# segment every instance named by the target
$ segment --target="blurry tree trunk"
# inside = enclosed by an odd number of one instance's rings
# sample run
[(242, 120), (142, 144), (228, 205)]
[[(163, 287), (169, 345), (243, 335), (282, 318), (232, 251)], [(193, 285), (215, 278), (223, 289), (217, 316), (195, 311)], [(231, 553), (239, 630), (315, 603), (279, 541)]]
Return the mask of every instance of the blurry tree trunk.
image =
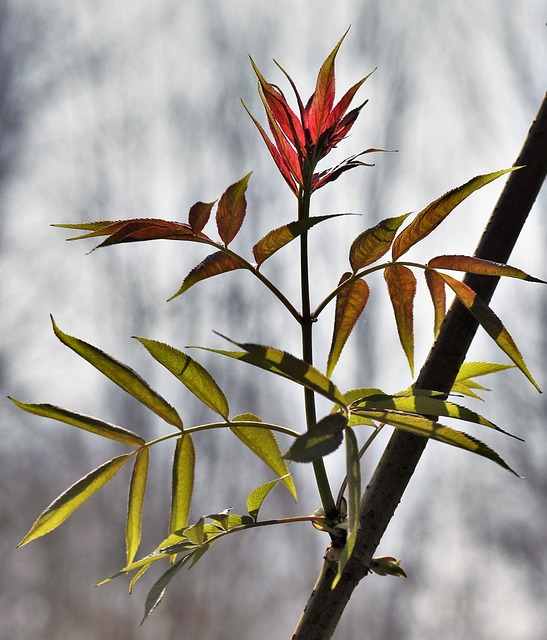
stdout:
[[(291, 640), (328, 640), (332, 637), (347, 603), (359, 581), (368, 574), (372, 557), (401, 499), (427, 443), (425, 438), (397, 430), (393, 435), (368, 485), (361, 502), (358, 535), (354, 551), (336, 588), (331, 590), (332, 581), (337, 571), (336, 549), (328, 548), (322, 570)], [(474, 254), (481, 258), (506, 263), (544, 181), (547, 171), (547, 95), (545, 97), (515, 165), (525, 167), (511, 173)], [(457, 299), (453, 304), (416, 382), (418, 388), (449, 392), (477, 329), (478, 323)], [(464, 281), (487, 303), (491, 300), (499, 278), (467, 274)]]

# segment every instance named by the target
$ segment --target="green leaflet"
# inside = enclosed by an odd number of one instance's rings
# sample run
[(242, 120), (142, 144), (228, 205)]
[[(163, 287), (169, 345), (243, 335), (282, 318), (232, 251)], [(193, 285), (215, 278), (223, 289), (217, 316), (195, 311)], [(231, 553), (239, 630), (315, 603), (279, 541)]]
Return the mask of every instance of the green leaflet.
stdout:
[[(252, 423), (262, 422), (260, 418), (252, 414), (243, 414), (233, 418), (230, 428), (233, 433), (275, 473), (283, 482), (295, 501), (297, 500), (296, 490), (293, 479), (288, 470), (287, 464), (283, 458), (278, 442), (271, 430), (259, 426)], [(246, 425), (236, 426), (237, 422), (247, 423)]]
[(285, 478), (281, 477), (259, 486), (252, 490), (249, 494), (246, 501), (248, 512), (255, 522), (258, 520), (258, 514), (265, 499), (270, 492), (280, 481)]
[(195, 478), (195, 464), (196, 460), (194, 443), (190, 434), (183, 434), (177, 441), (175, 449), (172, 472), (171, 506), (169, 528), (169, 535), (188, 526), (190, 510)]
[(343, 215), (351, 215), (349, 214), (332, 214), (328, 215), (318, 216), (292, 222), (277, 228), (270, 231), (254, 245), (252, 249), (254, 257), (258, 266), (280, 249), (305, 232), (317, 224), (326, 220)]
[(503, 371), (515, 367), (515, 365), (509, 364), (503, 364), (483, 362), (464, 362), (461, 367), (455, 380), (456, 383), (461, 383), (470, 379)]
[(429, 392), (421, 390), (419, 394), (404, 394), (390, 395), (382, 394), (369, 396), (353, 402), (352, 407), (360, 410), (373, 409), (390, 409), (407, 413), (414, 413), (427, 416), (448, 417), (473, 423), (493, 429), (512, 437), (519, 438), (505, 431), (479, 414), (465, 407), (437, 397), (437, 392), (430, 392), (434, 395), (427, 395)]
[(245, 194), (249, 180), (252, 174), (252, 171), (239, 181), (228, 187), (221, 197), (218, 204), (216, 215), (216, 221), (217, 227), (220, 237), (226, 246), (233, 240), (239, 231), (243, 223), (246, 212), (246, 201)]
[(414, 374), (414, 318), (413, 314), (414, 306), (414, 300), (416, 292), (416, 279), (411, 270), (401, 265), (395, 264), (384, 269), (384, 275), (395, 316), (400, 341), (408, 361), (412, 377)]
[(145, 442), (144, 438), (126, 429), (90, 416), (70, 411), (66, 409), (49, 404), (28, 404), (20, 402), (10, 397), (9, 399), (13, 402), (20, 408), (30, 413), (62, 422), (85, 430), (130, 446), (142, 446)]
[[(336, 302), (335, 319), (331, 345), (327, 362), (326, 375), (330, 377), (338, 361), (346, 342), (365, 307), (369, 298), (370, 290), (368, 285), (364, 280), (358, 279), (342, 289), (338, 294)], [(340, 280), (340, 284), (350, 277), (351, 273), (345, 273)]]
[(181, 351), (165, 343), (134, 336), (158, 362), (164, 366), (198, 398), (203, 403), (227, 421), (229, 413), (229, 407), (226, 397), (216, 382), (203, 366)]
[(143, 506), (147, 483), (149, 463), (150, 451), (148, 447), (143, 447), (137, 453), (130, 483), (128, 510), (126, 525), (126, 548), (127, 564), (130, 564), (133, 560), (140, 544), (142, 533), (142, 518)]
[(394, 239), (392, 250), (392, 255), (394, 262), (414, 245), (431, 233), (451, 212), (454, 208), (475, 191), (505, 174), (519, 168), (514, 166), (513, 168), (478, 176), (469, 181), (463, 185), (448, 192), (431, 203), (417, 215), (415, 219)]
[(529, 371), (513, 339), (505, 328), (501, 321), (495, 314), (479, 297), (470, 287), (446, 274), (439, 273), (440, 277), (447, 283), (454, 292), (458, 298), (501, 349), (509, 357), (528, 379), (540, 393), (541, 390)]
[(207, 257), (200, 263), (187, 275), (178, 291), (167, 300), (170, 301), (184, 293), (197, 283), (208, 278), (235, 270), (243, 268), (242, 263), (233, 256), (222, 251), (217, 251)]
[(388, 409), (382, 410), (374, 410), (364, 410), (364, 415), (376, 421), (385, 423), (400, 429), (472, 452), (491, 460), (518, 477), (520, 477), (498, 454), (485, 444), (471, 436), (441, 424), (424, 416), (406, 413)]
[(151, 587), (147, 595), (145, 602), (145, 609), (143, 618), (140, 624), (142, 625), (148, 616), (157, 608), (164, 596), (168, 585), (184, 565), (187, 563), (191, 556), (187, 555), (180, 559), (162, 574)]
[(313, 366), (287, 352), (268, 346), (249, 343), (239, 343), (216, 332), (220, 336), (246, 351), (252, 357), (246, 359), (241, 353), (210, 350), (218, 353), (246, 361), (259, 367), (285, 377), (312, 390), (345, 408), (345, 402), (344, 397), (332, 381)]
[(345, 428), (346, 454), (347, 475), (348, 489), (348, 535), (339, 561), (337, 574), (332, 583), (331, 588), (334, 589), (338, 583), (340, 579), (345, 566), (353, 551), (357, 535), (359, 519), (359, 510), (361, 495), (361, 479), (359, 453), (359, 448), (354, 431), (350, 428)]
[(116, 475), (116, 474), (130, 458), (133, 454), (129, 453), (111, 459), (78, 481), (52, 502), (38, 518), (22, 541), (17, 545), (20, 547), (52, 531), (60, 525), (79, 507)]
[(344, 429), (348, 422), (347, 418), (343, 413), (332, 413), (322, 419), (305, 433), (296, 439), (293, 444), (284, 456), (287, 459), (297, 462), (312, 462), (333, 452), (339, 447), (343, 440)]
[(175, 409), (155, 391), (135, 371), (99, 349), (77, 338), (68, 335), (61, 331), (51, 316), (51, 319), (55, 334), (60, 341), (94, 366), (102, 373), (168, 423), (181, 429), (183, 428), (182, 420)]

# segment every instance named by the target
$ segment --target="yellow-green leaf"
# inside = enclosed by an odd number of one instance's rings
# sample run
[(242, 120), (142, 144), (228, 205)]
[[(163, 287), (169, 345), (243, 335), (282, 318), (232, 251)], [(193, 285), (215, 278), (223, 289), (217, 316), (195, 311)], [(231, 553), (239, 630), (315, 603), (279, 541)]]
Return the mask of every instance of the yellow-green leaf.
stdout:
[(305, 433), (298, 437), (284, 456), (286, 459), (298, 462), (312, 462), (333, 452), (340, 446), (343, 440), (344, 429), (347, 425), (348, 421), (345, 415), (339, 412), (329, 414), (314, 425)]
[(20, 402), (12, 398), (8, 398), (20, 408), (29, 413), (59, 421), (85, 430), (130, 446), (140, 446), (145, 443), (145, 439), (131, 431), (121, 427), (84, 414), (77, 413), (51, 404), (29, 404)]
[(60, 341), (90, 363), (102, 373), (168, 423), (182, 429), (183, 425), (182, 421), (176, 410), (168, 402), (149, 386), (143, 378), (132, 369), (99, 349), (77, 338), (67, 335), (59, 329), (52, 317), (52, 323), (55, 334)]
[(222, 251), (218, 251), (208, 256), (187, 275), (178, 291), (167, 300), (170, 301), (181, 295), (197, 283), (208, 278), (235, 270), (243, 268), (242, 263), (234, 257)]
[[(335, 319), (332, 340), (329, 354), (327, 362), (326, 375), (330, 377), (338, 361), (347, 340), (365, 307), (369, 298), (370, 290), (368, 285), (364, 280), (358, 279), (339, 291), (336, 302)], [(339, 284), (348, 279), (352, 275), (349, 273), (344, 273)]]
[(197, 397), (204, 404), (227, 420), (229, 412), (228, 402), (223, 392), (211, 375), (204, 367), (187, 355), (174, 347), (158, 341), (139, 337), (134, 337), (146, 348), (153, 358), (165, 367)]
[(416, 291), (416, 279), (411, 270), (401, 265), (395, 264), (384, 269), (384, 275), (395, 316), (400, 341), (409, 364), (412, 376), (414, 374), (414, 330), (413, 315), (414, 299)]
[(515, 365), (483, 362), (464, 362), (461, 366), (455, 381), (458, 382), (468, 381), (469, 379), (491, 374), (514, 368)]
[(349, 254), (349, 261), (354, 273), (363, 268), (373, 263), (387, 253), (399, 228), (410, 214), (408, 213), (397, 217), (388, 218), (382, 221), (360, 234), (352, 243)]
[(241, 422), (245, 423), (254, 422), (261, 422), (260, 418), (252, 414), (242, 414), (233, 418), (230, 428), (233, 433), (271, 469), (276, 475), (280, 477), (296, 502), (297, 497), (294, 482), (284, 459), (277, 440), (271, 430), (257, 426), (238, 426), (234, 423)]
[(266, 483), (257, 487), (250, 492), (247, 498), (247, 507), (249, 515), (253, 518), (254, 521), (257, 521), (260, 509), (265, 499), (270, 492), (284, 477), (281, 477)]
[(169, 531), (169, 535), (188, 526), (191, 502), (192, 498), (195, 478), (195, 449), (193, 440), (190, 434), (183, 434), (177, 441), (175, 449), (172, 472), (171, 510), (170, 514)]
[(442, 255), (431, 259), (428, 263), (428, 266), (434, 269), (443, 269), (460, 271), (482, 275), (487, 275), (499, 277), (510, 277), (538, 283), (544, 283), (546, 282), (534, 277), (517, 268), (504, 264), (471, 256), (459, 255)]
[(426, 282), (430, 293), (434, 308), (434, 336), (437, 337), (446, 313), (446, 294), (444, 282), (434, 270), (426, 269), (424, 273)]
[(475, 177), (463, 185), (448, 192), (431, 203), (417, 215), (415, 219), (398, 235), (393, 244), (392, 256), (395, 261), (413, 246), (428, 235), (451, 213), (454, 208), (475, 191), (503, 175), (514, 170), (516, 167)]
[(143, 447), (137, 452), (130, 484), (128, 510), (126, 525), (126, 546), (127, 564), (130, 564), (133, 560), (140, 544), (142, 533), (142, 518), (143, 506), (147, 483), (149, 463), (150, 451), (148, 447)]
[(245, 194), (249, 180), (252, 174), (252, 171), (239, 181), (228, 187), (221, 197), (217, 208), (216, 221), (219, 234), (226, 247), (232, 241), (239, 231), (244, 220), (246, 211), (246, 201)]
[(116, 474), (130, 458), (133, 454), (124, 454), (108, 461), (78, 481), (52, 502), (39, 517), (18, 546), (22, 546), (52, 531), (60, 525), (79, 507), (116, 475)]
[(446, 274), (439, 273), (440, 277), (448, 284), (462, 303), (470, 312), (503, 351), (525, 375), (538, 391), (541, 391), (538, 385), (530, 373), (513, 339), (505, 328), (501, 321), (495, 314), (479, 297), (470, 287)]

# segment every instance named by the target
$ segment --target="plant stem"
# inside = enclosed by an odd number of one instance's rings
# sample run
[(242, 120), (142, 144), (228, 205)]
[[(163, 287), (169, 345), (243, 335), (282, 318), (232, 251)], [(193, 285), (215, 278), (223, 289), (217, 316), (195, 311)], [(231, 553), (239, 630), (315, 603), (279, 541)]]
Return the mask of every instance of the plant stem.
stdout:
[[(313, 327), (314, 319), (311, 314), (308, 249), (308, 234), (306, 230), (300, 237), (300, 264), (302, 307), (301, 320), (302, 353), (304, 361), (311, 365), (313, 364)], [(338, 513), (324, 464), (323, 459), (313, 461), (313, 466), (317, 485), (325, 514), (329, 518), (334, 518)], [(317, 423), (314, 391), (305, 387), (304, 394), (306, 422), (308, 430)], [(311, 184), (307, 184), (300, 192), (298, 202), (298, 220), (308, 219), (310, 214)]]

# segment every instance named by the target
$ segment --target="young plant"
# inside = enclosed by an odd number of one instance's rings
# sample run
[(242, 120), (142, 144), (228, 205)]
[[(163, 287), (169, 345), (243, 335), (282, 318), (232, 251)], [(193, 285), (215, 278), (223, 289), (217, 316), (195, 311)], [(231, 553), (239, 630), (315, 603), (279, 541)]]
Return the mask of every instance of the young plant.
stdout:
[[(216, 422), (187, 426), (178, 411), (133, 370), (101, 350), (61, 330), (52, 318), (54, 332), (58, 339), (167, 423), (174, 429), (150, 442), (124, 427), (50, 404), (30, 404), (11, 399), (22, 409), (128, 445), (128, 452), (112, 458), (79, 480), (45, 509), (19, 545), (26, 544), (54, 530), (126, 464), (132, 462), (126, 530), (126, 565), (110, 578), (132, 573), (129, 589), (155, 563), (168, 558), (171, 564), (153, 585), (146, 600), (144, 619), (158, 606), (171, 579), (185, 566), (191, 567), (220, 539), (248, 529), (306, 521), (329, 534), (337, 559), (337, 571), (329, 588), (335, 589), (355, 548), (362, 490), (360, 460), (384, 425), (464, 449), (489, 459), (514, 474), (510, 466), (488, 445), (438, 420), (449, 418), (508, 433), (486, 418), (454, 401), (444, 392), (412, 385), (402, 392), (388, 393), (359, 384), (355, 389), (341, 390), (331, 377), (348, 339), (370, 299), (369, 275), (382, 270), (395, 317), (399, 340), (414, 377), (414, 301), (418, 274), (422, 272), (434, 306), (434, 335), (438, 334), (445, 315), (448, 287), (514, 364), (464, 363), (451, 391), (458, 395), (476, 397), (485, 389), (476, 378), (516, 366), (539, 391), (512, 337), (490, 307), (465, 283), (445, 271), (544, 282), (508, 265), (464, 255), (437, 255), (423, 263), (407, 260), (408, 251), (434, 231), (462, 201), (480, 188), (519, 167), (478, 176), (434, 200), (411, 219), (409, 214), (383, 219), (348, 243), (348, 269), (333, 283), (331, 292), (313, 309), (309, 274), (321, 256), (309, 256), (308, 236), (312, 228), (342, 214), (314, 216), (311, 212), (312, 193), (337, 180), (344, 172), (367, 165), (361, 157), (379, 149), (368, 148), (325, 170), (318, 165), (348, 135), (366, 102), (352, 108), (354, 98), (369, 76), (358, 81), (335, 102), (335, 60), (345, 34), (320, 68), (314, 92), (305, 105), (289, 73), (278, 65), (295, 95), (296, 109), (292, 108), (281, 89), (267, 81), (251, 59), (270, 132), (248, 111), (286, 184), (295, 197), (296, 218), (270, 231), (253, 245), (246, 257), (230, 247), (243, 224), (247, 210), (246, 195), (251, 173), (228, 187), (217, 202), (198, 202), (190, 208), (187, 222), (140, 218), (127, 220), (54, 225), (85, 232), (72, 239), (104, 238), (98, 247), (158, 239), (166, 239), (208, 245), (212, 252), (187, 274), (171, 301), (205, 279), (236, 270), (245, 270), (282, 303), (301, 334), (301, 354), (295, 355), (272, 346), (239, 341), (227, 336), (228, 350), (206, 349), (265, 370), (302, 386), (307, 431), (270, 423), (253, 413), (231, 415), (228, 399), (215, 379), (197, 360), (176, 347), (145, 337), (135, 338), (154, 359), (166, 368), (219, 418)], [(247, 499), (247, 514), (211, 513), (190, 522), (196, 455), (194, 440), (202, 430), (228, 429), (270, 468), (274, 479), (252, 490)], [(141, 539), (141, 525), (151, 448), (167, 440), (173, 440), (172, 493), (166, 536), (151, 553), (135, 560)], [(322, 506), (312, 514), (260, 521), (260, 506), (273, 488), (281, 483), (296, 501), (296, 489), (286, 460), (311, 464)], [(297, 238), (300, 244), (300, 304), (290, 301), (261, 267), (285, 246)], [(331, 345), (325, 366), (314, 366), (314, 324), (330, 303), (335, 307)], [(322, 459), (345, 443), (347, 476), (335, 494)], [(406, 576), (396, 557), (374, 557), (368, 569), (380, 575)], [(332, 401), (332, 411), (324, 416), (316, 416), (317, 395)], [(294, 439), (289, 449), (283, 454), (275, 438), (276, 431)], [(210, 220), (215, 208), (214, 225)]]

